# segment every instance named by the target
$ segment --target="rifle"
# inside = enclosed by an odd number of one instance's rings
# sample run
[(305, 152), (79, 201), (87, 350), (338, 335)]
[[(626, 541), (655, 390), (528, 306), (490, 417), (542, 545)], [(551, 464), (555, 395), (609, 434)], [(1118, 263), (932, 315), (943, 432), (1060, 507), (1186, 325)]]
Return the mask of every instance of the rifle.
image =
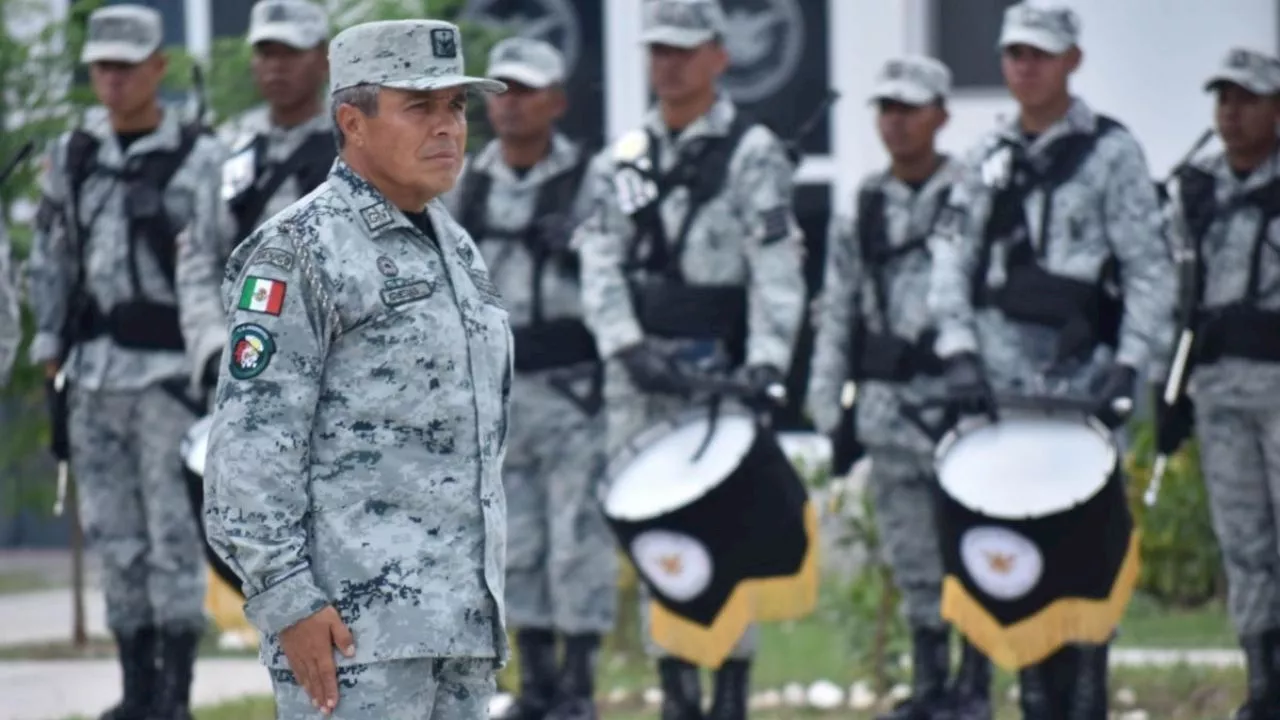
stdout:
[(205, 122), (205, 117), (207, 110), (206, 94), (203, 70), (199, 62), (195, 61), (192, 65), (191, 74), (192, 92), (195, 102), (195, 113), (194, 122), (203, 129), (207, 129)]
[(803, 158), (802, 142), (815, 130), (818, 124), (826, 114), (831, 106), (840, 98), (840, 93), (834, 89), (828, 89), (823, 98), (815, 109), (810, 115), (799, 127), (790, 139), (784, 142), (784, 147), (788, 158), (794, 168), (798, 168)]
[(0, 185), (4, 184), (24, 160), (30, 155), (34, 148), (34, 141), (28, 140), (17, 151), (4, 166), (0, 173)]

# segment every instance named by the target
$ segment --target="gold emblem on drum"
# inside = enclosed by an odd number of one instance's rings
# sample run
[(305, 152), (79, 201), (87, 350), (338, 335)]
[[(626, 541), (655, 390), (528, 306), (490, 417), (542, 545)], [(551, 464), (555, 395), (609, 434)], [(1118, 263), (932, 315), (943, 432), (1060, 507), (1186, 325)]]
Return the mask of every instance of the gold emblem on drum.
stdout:
[(1003, 575), (1008, 575), (1014, 568), (1016, 558), (1010, 554), (995, 552), (987, 552), (985, 553), (987, 559), (988, 565), (993, 572)]
[(1007, 527), (991, 525), (970, 527), (960, 538), (960, 558), (971, 578), (985, 593), (998, 600), (1009, 601), (1026, 596), (1038, 584), (1044, 569), (1044, 559), (1037, 547), (1029, 538)]
[(673, 576), (679, 576), (683, 571), (683, 563), (680, 555), (664, 555), (658, 559), (659, 567), (667, 574)]
[(677, 602), (687, 602), (701, 595), (711, 583), (713, 560), (707, 547), (699, 540), (691, 535), (664, 529), (652, 529), (639, 534), (632, 542), (632, 554), (641, 573), (660, 593)]

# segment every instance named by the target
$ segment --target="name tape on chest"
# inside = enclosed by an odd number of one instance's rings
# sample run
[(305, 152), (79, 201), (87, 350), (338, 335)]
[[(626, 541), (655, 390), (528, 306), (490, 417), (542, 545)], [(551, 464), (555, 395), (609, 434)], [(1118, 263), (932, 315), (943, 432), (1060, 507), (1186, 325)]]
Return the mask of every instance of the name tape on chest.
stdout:
[(380, 293), (381, 301), (390, 308), (431, 297), (435, 291), (437, 283), (426, 279), (399, 283), (390, 280)]

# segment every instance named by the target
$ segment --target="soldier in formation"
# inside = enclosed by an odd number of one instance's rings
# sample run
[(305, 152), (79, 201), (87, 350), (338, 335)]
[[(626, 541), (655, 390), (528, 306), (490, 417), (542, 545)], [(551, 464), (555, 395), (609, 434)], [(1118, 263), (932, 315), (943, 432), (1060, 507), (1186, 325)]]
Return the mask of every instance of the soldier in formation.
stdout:
[(949, 628), (940, 615), (942, 561), (933, 513), (933, 441), (902, 416), (901, 403), (916, 403), (944, 392), (941, 363), (932, 348), (936, 335), (926, 303), (931, 261), (926, 243), (961, 168), (936, 150), (935, 139), (947, 120), (946, 100), (951, 86), (950, 70), (933, 58), (911, 56), (889, 60), (880, 73), (872, 99), (878, 106), (878, 130), (891, 160), (890, 168), (865, 177), (857, 193), (854, 219), (836, 217), (829, 237), (822, 304), (819, 311), (808, 403), (818, 431), (834, 434), (843, 415), (841, 399), (847, 380), (856, 381), (856, 429), (871, 459), (871, 487), (876, 515), (912, 633), (913, 694), (882, 718), (886, 720), (927, 720), (936, 717), (976, 720), (990, 719), (990, 662), (966, 642), (954, 683), (949, 687)]
[[(1020, 3), (1006, 10), (1000, 41), (1004, 77), (1020, 111), (981, 139), (969, 154), (930, 242), (934, 260), (928, 302), (939, 332), (934, 349), (943, 360), (948, 392), (969, 412), (994, 413), (993, 391), (1092, 398), (1098, 417), (1115, 429), (1125, 421), (1139, 375), (1169, 355), (1175, 299), (1174, 268), (1164, 237), (1154, 188), (1139, 142), (1118, 122), (1096, 113), (1069, 91), (1068, 79), (1081, 62), (1078, 18), (1071, 10)], [(1024, 718), (1056, 717), (1065, 709), (1070, 717), (1105, 718), (1107, 703), (1107, 645), (1072, 645), (1018, 674)]]
[(330, 90), (340, 158), (321, 187), (264, 223), (236, 248), (226, 266), (229, 350), (223, 356), (210, 438), (205, 517), (210, 543), (243, 580), (246, 616), (263, 634), (262, 658), (271, 672), (279, 718), (311, 718), (317, 709), (342, 720), (426, 717), (442, 720), (486, 717), (497, 669), (507, 658), (504, 595), (506, 506), (500, 471), (507, 444), (513, 357), (509, 318), (477, 247), (438, 199), (454, 186), (465, 154), (467, 91), (501, 92), (502, 82), (466, 76), (458, 27), (429, 19), (362, 23), (335, 35), (330, 46)]
[[(599, 364), (592, 336), (582, 321), (577, 257), (569, 247), (573, 228), (585, 214), (582, 180), (590, 155), (554, 128), (567, 107), (564, 60), (554, 47), (537, 39), (511, 38), (498, 43), (490, 53), (487, 76), (505, 82), (508, 91), (487, 97), (489, 122), (497, 136), (469, 163), (455, 193), (450, 196), (453, 214), (476, 241), (510, 315), (515, 343), (515, 379), (512, 401), (511, 438), (502, 473), (508, 502), (507, 610), (520, 654), (521, 692), (506, 717), (516, 720), (594, 718), (594, 667), (602, 636), (614, 627), (617, 563), (612, 537), (595, 499), (603, 468), (603, 419), (599, 409)], [(557, 642), (563, 641), (563, 662), (558, 661)]]
[(1177, 190), (1171, 196), (1169, 224), (1175, 247), (1191, 251), (1199, 260), (1198, 287), (1190, 288), (1195, 304), (1192, 327), (1196, 339), (1190, 388), (1195, 405), (1195, 426), (1214, 525), (1228, 580), (1228, 610), (1246, 657), (1248, 676), (1247, 697), (1235, 720), (1280, 717), (1280, 556), (1275, 499), (1280, 496), (1280, 332), (1280, 172), (1280, 59), (1245, 49), (1234, 49), (1205, 85), (1216, 99), (1215, 121), (1224, 150), (1195, 158), (1177, 174)]
[(0, 389), (5, 386), (18, 351), (21, 335), (21, 331), (17, 279), (11, 267), (11, 253), (8, 231), (2, 220), (0, 220)]
[(174, 244), (179, 229), (196, 220), (198, 185), (217, 170), (225, 154), (217, 142), (160, 105), (156, 95), (165, 71), (161, 19), (156, 10), (136, 5), (113, 5), (91, 14), (81, 61), (88, 64), (94, 92), (105, 111), (92, 113), (85, 126), (61, 136), (48, 155), (41, 183), (42, 197), (30, 267), (32, 304), (38, 329), (30, 354), (53, 377), (62, 372), (66, 378), (71, 468), (79, 486), (79, 512), (88, 542), (102, 556), (109, 628), (116, 637), (124, 682), (124, 700), (104, 718), (187, 718), (189, 689), (198, 641), (204, 626), (202, 554), (198, 531), (180, 473), (179, 442), (195, 416), (185, 393), (187, 372), (176, 304)]
[[(658, 102), (639, 128), (598, 154), (586, 180), (594, 212), (577, 231), (582, 267), (584, 316), (604, 360), (608, 444), (611, 454), (652, 425), (690, 407), (680, 364), (715, 366), (719, 355), (760, 392), (785, 378), (804, 313), (801, 235), (791, 210), (793, 170), (782, 143), (769, 129), (744, 117), (716, 83), (730, 62), (723, 43), (726, 16), (716, 0), (656, 0), (646, 3), (642, 38), (648, 47), (650, 81)], [(745, 717), (750, 663), (756, 645), (756, 630), (750, 627), (717, 674), (710, 717), (727, 720)], [(698, 667), (650, 647), (657, 660), (663, 694), (663, 719), (703, 718)], [(732, 320), (698, 325), (694, 317), (673, 317), (662, 305), (682, 297), (681, 307), (714, 307), (716, 316)]]

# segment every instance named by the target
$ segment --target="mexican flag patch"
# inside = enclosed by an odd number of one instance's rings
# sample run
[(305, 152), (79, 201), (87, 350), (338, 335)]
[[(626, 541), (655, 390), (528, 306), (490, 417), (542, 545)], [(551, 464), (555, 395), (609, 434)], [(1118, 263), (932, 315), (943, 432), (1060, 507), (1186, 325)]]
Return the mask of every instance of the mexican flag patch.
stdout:
[(286, 283), (280, 281), (251, 276), (244, 283), (238, 306), (238, 309), (278, 316), (282, 309), (286, 288)]

